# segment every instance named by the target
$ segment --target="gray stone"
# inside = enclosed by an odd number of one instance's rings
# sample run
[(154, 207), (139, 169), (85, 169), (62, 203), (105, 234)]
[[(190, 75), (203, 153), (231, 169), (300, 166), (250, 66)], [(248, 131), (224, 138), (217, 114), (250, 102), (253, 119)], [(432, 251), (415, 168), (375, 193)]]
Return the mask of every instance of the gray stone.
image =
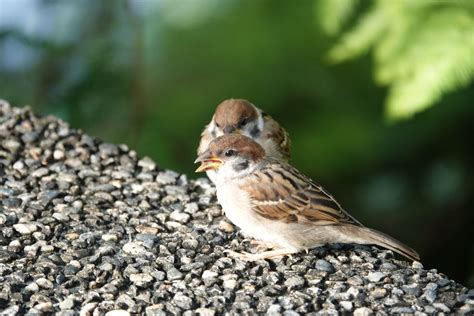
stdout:
[(196, 313), (200, 316), (214, 316), (216, 312), (213, 309), (209, 308), (205, 308), (201, 307), (196, 309)]
[(36, 284), (40, 287), (44, 289), (52, 289), (53, 287), (53, 283), (49, 280), (45, 278), (40, 278), (36, 280)]
[(8, 244), (8, 250), (12, 252), (19, 252), (22, 248), (21, 242), (17, 239), (16, 239), (12, 241)]
[(0, 314), (3, 315), (7, 316), (12, 315), (18, 315), (20, 307), (17, 305), (13, 305), (6, 308), (7, 309), (0, 310)]
[(343, 301), (339, 302), (339, 305), (346, 311), (350, 312), (353, 308), (353, 303), (349, 301)]
[(335, 271), (333, 265), (327, 261), (322, 259), (320, 259), (316, 261), (315, 267), (317, 270), (324, 271), (329, 273), (333, 273)]
[(178, 211), (175, 211), (170, 214), (170, 219), (183, 224), (188, 222), (190, 218), (190, 216), (189, 214)]
[(376, 299), (379, 299), (385, 297), (387, 293), (386, 289), (382, 288), (376, 288), (369, 294)]
[(101, 154), (101, 157), (117, 156), (119, 153), (119, 149), (117, 145), (113, 144), (105, 143), (103, 143), (99, 145), (99, 150)]
[(173, 280), (178, 280), (182, 278), (183, 276), (183, 274), (177, 269), (173, 267), (166, 272), (167, 278), (167, 279), (172, 281)]
[(43, 177), (49, 173), (49, 171), (48, 169), (43, 167), (44, 168), (39, 168), (32, 172), (31, 175), (34, 177), (39, 178)]
[(22, 200), (18, 198), (15, 198), (11, 197), (13, 198), (8, 198), (3, 200), (2, 202), (3, 206), (10, 208), (17, 208), (21, 206), (22, 202)]
[(25, 287), (25, 291), (32, 293), (38, 292), (39, 291), (39, 287), (37, 283), (33, 282), (29, 284)]
[(452, 310), (445, 305), (447, 304), (441, 303), (433, 303), (433, 307), (434, 307), (442, 312), (446, 313), (450, 313), (451, 311)]
[(371, 282), (380, 282), (382, 279), (386, 277), (386, 273), (380, 272), (371, 272), (367, 275), (367, 279)]
[(139, 273), (137, 274), (131, 274), (130, 277), (129, 276), (131, 282), (140, 287), (146, 287), (153, 281), (153, 277), (151, 275), (144, 273)]
[(13, 225), (13, 228), (18, 232), (23, 235), (25, 235), (30, 234), (34, 232), (38, 229), (36, 225), (32, 223), (19, 223), (21, 224), (17, 224)]
[(74, 308), (75, 304), (75, 300), (73, 298), (69, 297), (59, 303), (59, 308), (62, 310), (70, 310)]
[(134, 242), (127, 242), (122, 248), (123, 252), (129, 255), (136, 256), (142, 256), (146, 254), (147, 252), (145, 248), (141, 244)]
[(161, 172), (157, 175), (156, 180), (157, 183), (164, 185), (174, 184), (179, 176), (180, 175), (176, 173), (171, 171), (164, 171), (166, 172)]
[(354, 310), (354, 316), (363, 316), (372, 315), (374, 313), (372, 309), (365, 307), (361, 307)]
[(128, 311), (124, 310), (113, 310), (111, 311), (110, 311), (106, 313), (105, 312), (105, 316), (129, 316), (131, 315)]
[(290, 290), (293, 289), (298, 289), (304, 286), (305, 282), (304, 278), (303, 278), (299, 276), (295, 276), (288, 278), (284, 283)]
[(427, 301), (427, 302), (431, 304), (436, 300), (437, 296), (437, 295), (436, 291), (432, 290), (426, 290), (423, 295), (423, 296)]
[(192, 306), (193, 301), (192, 300), (191, 298), (187, 296), (182, 293), (178, 293), (173, 297), (173, 301), (176, 305), (182, 309), (187, 310), (189, 310)]
[(146, 316), (165, 316), (168, 314), (162, 309), (164, 308), (161, 304), (157, 304), (157, 305), (148, 306), (145, 310)]
[(414, 312), (414, 310), (410, 307), (394, 307), (390, 309), (390, 313), (397, 314), (413, 314)]
[(150, 170), (154, 170), (156, 168), (156, 164), (155, 163), (152, 159), (148, 157), (145, 157), (138, 161), (138, 166), (144, 169)]
[(412, 266), (414, 269), (423, 269), (423, 265), (419, 262), (417, 261), (413, 261)]

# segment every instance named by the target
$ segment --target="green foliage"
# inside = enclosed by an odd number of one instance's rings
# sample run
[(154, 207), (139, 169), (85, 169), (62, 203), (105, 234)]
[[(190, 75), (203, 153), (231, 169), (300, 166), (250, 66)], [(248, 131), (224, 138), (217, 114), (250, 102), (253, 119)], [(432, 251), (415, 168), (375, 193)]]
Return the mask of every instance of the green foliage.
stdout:
[[(474, 77), (474, 7), (471, 1), (445, 1), (377, 0), (358, 20), (353, 27), (343, 34), (336, 45), (329, 50), (329, 61), (336, 63), (357, 57), (372, 49), (375, 62), (375, 74), (376, 82), (390, 87), (386, 102), (386, 111), (389, 118), (394, 119), (406, 118), (435, 104), (446, 94), (468, 85)], [(339, 0), (328, 6), (331, 0), (323, 0), (320, 5), (334, 9), (333, 15), (326, 15), (320, 24), (328, 34), (336, 34), (347, 15), (346, 11), (352, 12), (356, 0)], [(336, 3), (347, 2), (347, 8), (337, 7)]]
[(325, 32), (331, 35), (338, 34), (346, 23), (348, 19), (352, 16), (360, 0), (323, 0), (316, 2), (316, 18), (319, 22), (323, 28)]

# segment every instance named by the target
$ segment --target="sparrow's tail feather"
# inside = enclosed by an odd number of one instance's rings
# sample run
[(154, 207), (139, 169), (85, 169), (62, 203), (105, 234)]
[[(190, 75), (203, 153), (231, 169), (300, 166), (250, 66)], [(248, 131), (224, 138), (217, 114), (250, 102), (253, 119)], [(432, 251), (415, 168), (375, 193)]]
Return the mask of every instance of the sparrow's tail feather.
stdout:
[(386, 234), (373, 229), (368, 228), (364, 227), (357, 227), (359, 237), (365, 239), (365, 243), (370, 244), (370, 243), (389, 249), (398, 253), (412, 260), (420, 261), (420, 257), (418, 253), (413, 249), (392, 237)]

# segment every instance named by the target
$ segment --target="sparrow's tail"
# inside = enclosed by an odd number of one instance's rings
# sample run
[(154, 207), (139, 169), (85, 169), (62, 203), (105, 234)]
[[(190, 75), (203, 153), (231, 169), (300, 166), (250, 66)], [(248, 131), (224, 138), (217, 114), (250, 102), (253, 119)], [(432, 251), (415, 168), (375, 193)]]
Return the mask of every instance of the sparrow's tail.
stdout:
[(398, 253), (412, 260), (420, 261), (420, 257), (418, 253), (413, 249), (392, 237), (386, 234), (370, 228), (354, 226), (357, 231), (356, 235), (364, 240), (366, 244), (373, 244), (389, 249)]

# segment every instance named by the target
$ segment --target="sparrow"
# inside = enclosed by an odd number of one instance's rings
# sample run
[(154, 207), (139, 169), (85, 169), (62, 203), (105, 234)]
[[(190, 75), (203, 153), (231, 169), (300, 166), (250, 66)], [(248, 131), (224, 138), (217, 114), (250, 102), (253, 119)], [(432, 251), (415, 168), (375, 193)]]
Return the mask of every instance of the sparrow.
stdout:
[[(288, 134), (285, 129), (278, 124), (272, 117), (258, 108), (248, 101), (243, 99), (228, 99), (219, 104), (216, 109), (211, 121), (204, 129), (202, 133), (200, 143), (197, 152), (199, 156), (206, 151), (211, 141), (220, 136), (235, 133), (244, 135), (253, 139), (263, 147), (268, 156), (272, 157), (278, 160), (288, 161), (290, 158), (290, 152), (291, 142)], [(209, 171), (206, 175), (214, 182), (215, 175), (213, 171)]]
[(208, 149), (199, 155), (196, 161), (201, 163), (196, 172), (214, 170), (216, 174), (215, 181), (218, 201), (229, 220), (241, 229), (243, 233), (273, 246), (273, 250), (253, 254), (230, 252), (231, 256), (236, 256), (244, 260), (252, 261), (290, 254), (331, 243), (343, 243), (372, 244), (392, 250), (412, 260), (419, 260), (420, 257), (416, 251), (384, 233), (365, 227), (342, 208), (340, 204), (320, 185), (303, 174), (286, 162), (269, 156), (261, 145), (246, 136), (235, 134), (231, 134), (218, 137), (209, 144)]

